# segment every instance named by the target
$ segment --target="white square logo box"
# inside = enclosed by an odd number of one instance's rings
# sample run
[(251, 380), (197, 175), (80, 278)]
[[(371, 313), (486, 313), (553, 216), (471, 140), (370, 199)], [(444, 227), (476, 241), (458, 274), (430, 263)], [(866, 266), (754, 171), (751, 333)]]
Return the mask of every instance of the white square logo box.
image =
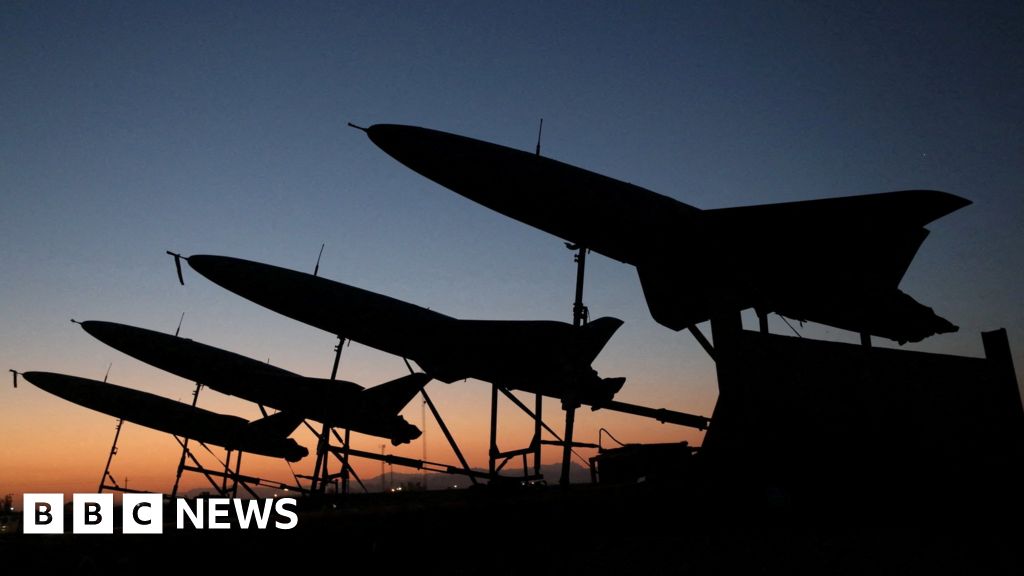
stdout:
[(73, 533), (78, 534), (113, 534), (114, 498), (112, 494), (76, 493), (73, 496)]
[(64, 510), (63, 493), (26, 493), (23, 497), (23, 514), (22, 525), (24, 534), (62, 534), (64, 530)]
[(161, 534), (163, 530), (163, 494), (125, 494), (122, 499), (122, 533), (127, 534)]

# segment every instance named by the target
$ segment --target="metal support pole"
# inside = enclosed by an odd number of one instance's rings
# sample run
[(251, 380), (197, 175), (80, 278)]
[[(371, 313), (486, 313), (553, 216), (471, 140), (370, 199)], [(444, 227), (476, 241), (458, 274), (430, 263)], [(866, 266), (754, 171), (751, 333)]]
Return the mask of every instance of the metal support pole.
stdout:
[(338, 372), (342, 347), (344, 343), (344, 338), (339, 336), (339, 341), (335, 348), (335, 357), (333, 363), (331, 375), (331, 380), (335, 380)]
[(237, 453), (236, 461), (236, 465), (234, 473), (232, 480), (233, 480), (232, 497), (237, 498), (238, 491), (240, 470), (243, 452), (240, 449)]
[[(175, 482), (174, 483), (171, 494), (171, 498), (176, 497), (181, 477), (186, 461), (186, 455), (188, 451), (188, 445), (189, 439), (186, 437), (182, 443), (182, 452), (176, 474)], [(193, 395), (192, 407), (195, 408), (197, 404), (199, 393), (202, 387), (202, 384), (197, 382)]]
[[(463, 468), (468, 471), (470, 470), (468, 463), (463, 455), (456, 442), (429, 396), (423, 388), (421, 393), (427, 406), (430, 410), (439, 426), (449, 443)], [(468, 476), (473, 485), (477, 483), (475, 477)]]
[(110, 477), (109, 471), (113, 456), (117, 453), (117, 445), (121, 428), (123, 424), (123, 419), (118, 419), (116, 427), (115, 435), (102, 477), (99, 486), (98, 492), (102, 492), (106, 483), (107, 478)]
[(493, 481), (496, 473), (496, 460), (498, 452), (497, 443), (497, 426), (498, 404), (498, 386), (492, 383), (490, 422), (490, 435), (489, 458), (488, 472)]
[(231, 462), (232, 450), (228, 448), (226, 457), (225, 464), (224, 474), (222, 480), (222, 486), (220, 491), (222, 495), (227, 495), (227, 481), (230, 474), (231, 469), (230, 464)]
[[(348, 466), (347, 471), (348, 476), (355, 479), (364, 492), (369, 492), (354, 469)], [(347, 442), (338, 434), (336, 430), (332, 429), (331, 431), (335, 439), (343, 444), (347, 444)], [(336, 452), (329, 450), (329, 452), (334, 454), (339, 461), (343, 461), (341, 456)]]
[(192, 469), (201, 473), (202, 473), (214, 489), (219, 491), (216, 482), (210, 474), (201, 464), (198, 460), (187, 448), (186, 441), (184, 441), (175, 436), (175, 438), (183, 448), (183, 453), (196, 465), (193, 467), (182, 465), (181, 470)]
[[(566, 418), (561, 470), (560, 485), (567, 487), (570, 482), (570, 470), (575, 412), (579, 404), (571, 395), (562, 399), (562, 407), (566, 412)], [(575, 291), (575, 299), (573, 307), (573, 327), (580, 327), (588, 322), (588, 311), (583, 302), (583, 295), (587, 247), (577, 246), (578, 250), (575, 259), (577, 266), (577, 271)], [(577, 382), (571, 382), (570, 385), (577, 386)]]
[(311, 479), (310, 494), (317, 494), (320, 488), (321, 482), (321, 469), (324, 463), (326, 451), (326, 445), (329, 432), (328, 426), (324, 424), (321, 431), (318, 435), (318, 439), (316, 451), (316, 456), (313, 473)]
[(577, 265), (577, 273), (575, 289), (575, 298), (573, 308), (573, 325), (578, 327), (588, 322), (588, 311), (586, 307), (583, 303), (583, 294), (587, 248), (580, 246), (574, 259)]
[[(542, 440), (541, 445), (547, 445), (564, 446), (564, 439), (553, 429), (541, 420), (541, 426), (556, 440)], [(503, 394), (526, 414), (531, 417), (534, 417), (534, 413), (514, 395), (504, 388), (498, 387)], [(573, 450), (571, 450), (573, 446), (593, 448), (597, 448), (597, 445), (591, 444), (574, 443), (570, 442), (569, 446), (572, 454), (585, 464), (588, 464), (587, 460)], [(512, 451), (517, 454), (521, 451)]]
[[(311, 494), (325, 493), (328, 475), (328, 453), (327, 449), (330, 439), (330, 427), (325, 422), (318, 437), (317, 452), (310, 490)], [(338, 372), (344, 337), (338, 336), (339, 340), (335, 348), (335, 356), (333, 362), (331, 374), (331, 380), (335, 380)], [(343, 453), (342, 462), (344, 472), (347, 468), (347, 456)], [(349, 435), (346, 429), (346, 440)], [(348, 448), (347, 440), (344, 447)]]
[(543, 396), (538, 392), (535, 397), (534, 440), (533, 438), (535, 452), (534, 453), (534, 474), (538, 476), (541, 474), (542, 438), (542, 416)]
[(713, 361), (715, 360), (715, 351), (712, 345), (700, 330), (697, 325), (689, 325), (687, 328), (696, 339), (698, 342)]
[(564, 487), (568, 487), (570, 480), (570, 469), (572, 449), (573, 433), (576, 405), (572, 404), (566, 405), (563, 401), (563, 406), (566, 411), (566, 418), (563, 449), (563, 456), (560, 481), (560, 485)]
[[(342, 472), (343, 476), (342, 493), (347, 495), (348, 491), (349, 449), (350, 433), (350, 429), (345, 429), (344, 438), (344, 445), (345, 451), (342, 455)], [(339, 367), (341, 354), (345, 339), (339, 335), (339, 339), (335, 349), (335, 356), (332, 367), (331, 380), (336, 380)], [(326, 485), (329, 477), (328, 466), (328, 456), (326, 452), (323, 455), (323, 461), (322, 465), (323, 477), (321, 480), (320, 488), (321, 492), (326, 492)], [(329, 444), (328, 428), (325, 423), (323, 432), (325, 447)]]
[[(535, 413), (530, 410), (526, 405), (505, 388), (501, 387), (497, 389), (526, 414), (531, 418), (535, 417)], [(556, 440), (561, 441), (561, 437), (542, 420), (538, 419), (542, 428), (543, 429), (548, 431)]]
[[(426, 403), (424, 400), (421, 404), (421, 420), (422, 428), (421, 432), (422, 452), (422, 460), (427, 461), (427, 432), (426, 409)], [(426, 491), (428, 483), (426, 470), (421, 473), (422, 490)]]
[(349, 479), (350, 470), (349, 463), (349, 453), (348, 449), (350, 445), (350, 430), (345, 428), (344, 437), (344, 444), (346, 449), (343, 454), (342, 467), (342, 494), (345, 495), (349, 494), (349, 488), (350, 484)]

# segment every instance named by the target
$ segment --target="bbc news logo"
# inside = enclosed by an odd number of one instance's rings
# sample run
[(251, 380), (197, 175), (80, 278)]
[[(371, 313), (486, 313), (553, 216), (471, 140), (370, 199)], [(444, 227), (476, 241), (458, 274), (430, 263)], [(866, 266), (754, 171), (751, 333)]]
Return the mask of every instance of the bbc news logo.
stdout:
[[(240, 529), (258, 528), (293, 529), (299, 521), (294, 509), (297, 503), (295, 498), (248, 500), (233, 498), (196, 499), (194, 506), (184, 499), (177, 499), (175, 503), (176, 529), (183, 529), (188, 525), (196, 529), (227, 529), (233, 527), (229, 520), (233, 513)], [(75, 493), (72, 502), (72, 532), (76, 534), (113, 534), (115, 509), (113, 494)], [(64, 495), (60, 493), (26, 493), (23, 499), (23, 515), (22, 526), (25, 534), (63, 534), (65, 530), (64, 515)], [(124, 494), (122, 499), (121, 522), (123, 534), (159, 534), (163, 532), (163, 494)]]

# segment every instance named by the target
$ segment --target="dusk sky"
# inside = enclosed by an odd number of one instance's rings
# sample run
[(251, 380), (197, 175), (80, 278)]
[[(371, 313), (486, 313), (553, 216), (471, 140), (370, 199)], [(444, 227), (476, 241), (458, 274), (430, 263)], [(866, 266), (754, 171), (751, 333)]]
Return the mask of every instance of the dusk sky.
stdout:
[[(181, 335), (311, 376), (329, 376), (334, 336), (262, 309), (186, 269), (183, 288), (165, 251), (235, 256), (311, 272), (324, 242), (320, 275), (462, 318), (571, 320), (575, 267), (562, 241), (456, 195), (402, 166), (346, 124), (402, 123), (430, 127), (531, 151), (543, 117), (543, 155), (648, 188), (703, 209), (920, 188), (952, 192), (974, 203), (936, 222), (900, 287), (961, 329), (905, 348), (982, 356), (980, 331), (1007, 327), (1019, 380), (1024, 357), (1024, 3), (1016, 2), (693, 2), (301, 2), (3, 2), (0, 8), (0, 367), (102, 378), (112, 362), (109, 381), (188, 402), (193, 385), (107, 348), (68, 320), (107, 320), (173, 333), (184, 311)], [(595, 254), (588, 260), (585, 299), (593, 318), (612, 315), (626, 322), (594, 363), (601, 375), (628, 378), (618, 400), (711, 416), (717, 393), (713, 363), (689, 334), (672, 332), (651, 320), (634, 268)], [(25, 384), (0, 391), (0, 492), (95, 491), (116, 422)], [(128, 424), (112, 470), (136, 488), (168, 491), (179, 454), (172, 438)], [(489, 385), (470, 381), (427, 387), (473, 465), (485, 467)], [(594, 442), (602, 426), (624, 442), (701, 441), (702, 433), (634, 417), (581, 410), (576, 438)], [(340, 378), (371, 386), (406, 373), (402, 360), (353, 343), (342, 355)], [(520, 448), (530, 441), (526, 418), (503, 403), (501, 448)], [(256, 419), (256, 406), (206, 390), (199, 400), (204, 408)], [(382, 439), (356, 435), (355, 448), (421, 457), (420, 441), (398, 450)], [(427, 422), (428, 460), (456, 463), (435, 424)], [(242, 471), (289, 479), (285, 464), (250, 455)], [(857, 336), (827, 327), (794, 325), (805, 336), (854, 342)], [(548, 400), (549, 423), (561, 432), (561, 412)], [(359, 462), (364, 478), (379, 473), (379, 462)], [(301, 429), (292, 436), (312, 451), (316, 441)], [(420, 401), (403, 413), (421, 427)], [(792, 333), (774, 316), (772, 332)], [(294, 468), (308, 474), (312, 457)], [(686, 253), (676, 263), (686, 273)]]

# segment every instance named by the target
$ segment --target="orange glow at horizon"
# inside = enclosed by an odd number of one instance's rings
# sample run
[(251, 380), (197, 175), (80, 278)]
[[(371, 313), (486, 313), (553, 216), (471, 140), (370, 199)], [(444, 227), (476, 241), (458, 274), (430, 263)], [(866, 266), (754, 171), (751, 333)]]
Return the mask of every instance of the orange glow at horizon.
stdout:
[[(69, 499), (74, 492), (96, 492), (115, 432), (116, 419), (57, 398), (22, 380), (17, 391), (5, 392), (5, 439), (0, 450), (0, 493), (13, 493), (18, 508), (25, 492), (61, 492)], [(182, 450), (172, 436), (128, 422), (123, 425), (110, 471), (119, 485), (134, 489), (170, 493)], [(490, 384), (474, 381), (445, 384), (434, 381), (426, 389), (471, 467), (486, 470), (489, 438)], [(597, 443), (599, 429), (604, 427), (624, 443), (688, 442), (699, 446), (704, 432), (619, 413), (582, 408), (577, 411), (575, 441)], [(241, 474), (294, 485), (293, 473), (300, 475), (312, 475), (316, 438), (302, 425), (290, 436), (309, 450), (311, 455), (289, 467), (285, 461), (251, 454), (243, 455)], [(458, 465), (458, 460), (419, 395), (401, 412), (405, 419), (426, 431), (426, 461)], [(528, 447), (533, 434), (533, 421), (505, 397), (499, 395), (498, 446), (502, 451)], [(352, 433), (352, 448), (370, 452), (420, 459), (424, 457), (423, 438), (395, 448), (385, 439)], [(238, 415), (253, 420), (262, 416), (254, 404), (204, 389), (197, 405), (213, 411)], [(352, 468), (370, 491), (379, 491), (379, 484), (367, 482), (381, 475), (381, 462), (353, 457)], [(194, 442), (189, 444), (194, 455), (210, 470), (221, 470), (226, 451), (211, 445), (212, 454)], [(564, 426), (564, 414), (558, 401), (545, 397), (543, 411), (544, 421), (561, 436)], [(202, 474), (184, 472), (178, 494), (211, 488)], [(544, 465), (560, 462), (561, 448), (545, 445), (542, 458)], [(184, 402), (191, 400), (189, 385), (178, 379), (172, 397)], [(522, 473), (522, 461), (518, 457), (509, 462), (504, 473), (514, 475)], [(385, 464), (385, 472), (418, 473), (416, 469)], [(533, 409), (534, 396), (516, 392), (522, 402)], [(596, 454), (595, 449), (576, 449), (584, 459)], [(147, 390), (169, 396), (166, 384)], [(336, 473), (341, 465), (332, 457), (329, 470)], [(131, 379), (111, 379), (115, 384), (130, 385)], [(629, 385), (618, 397), (629, 402)], [(685, 410), (710, 416), (710, 406), (703, 410)], [(353, 479), (352, 491), (362, 491)], [(616, 445), (605, 436), (604, 446)], [(430, 488), (441, 488), (435, 480)], [(574, 457), (574, 464), (586, 464)]]

